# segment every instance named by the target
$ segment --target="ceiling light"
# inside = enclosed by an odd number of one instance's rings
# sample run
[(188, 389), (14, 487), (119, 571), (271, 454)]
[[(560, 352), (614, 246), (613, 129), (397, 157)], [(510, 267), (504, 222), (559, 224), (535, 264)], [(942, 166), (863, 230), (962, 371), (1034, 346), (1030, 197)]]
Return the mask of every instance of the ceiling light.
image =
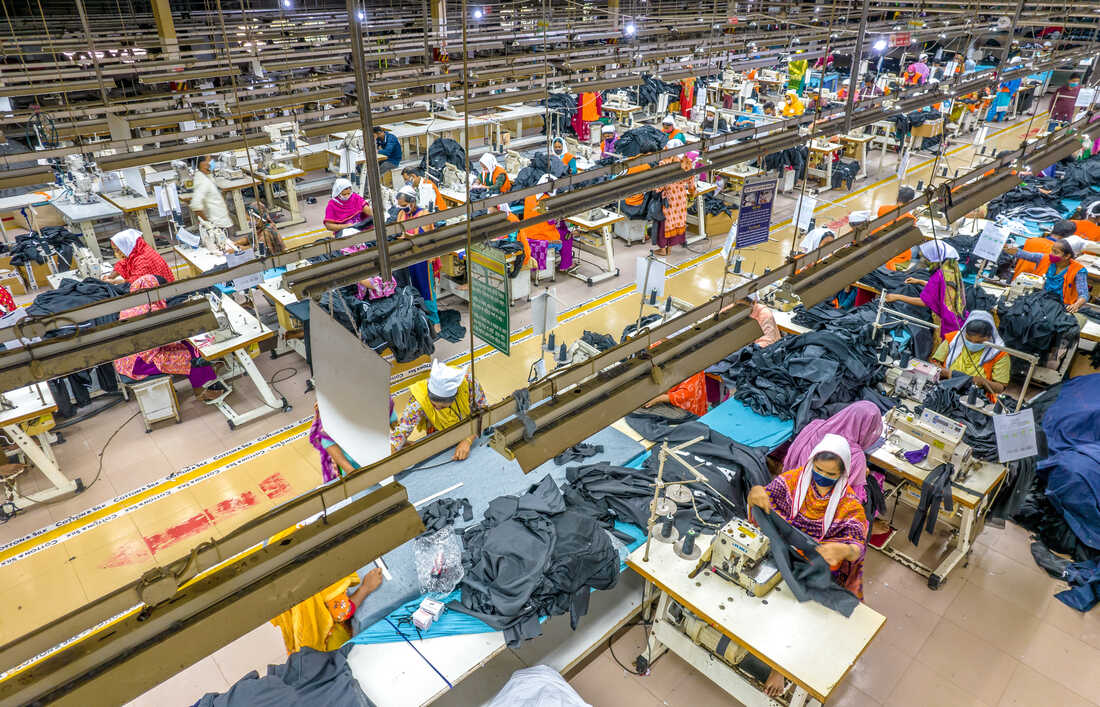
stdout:
[(365, 14), (363, 10), (358, 10), (357, 13), (357, 19), (362, 23), (365, 19)]
[(633, 36), (636, 31), (636, 27), (634, 23), (628, 23), (624, 28), (624, 34), (627, 36)]
[(291, 6), (291, 0), (282, 0), (282, 3), (285, 8), (290, 8)]
[(883, 39), (878, 39), (873, 45), (873, 49), (877, 51), (881, 51), (885, 50), (886, 46), (886, 41)]
[(483, 18), (484, 14), (482, 9), (479, 8), (474, 10), (473, 15), (474, 19), (479, 20)]

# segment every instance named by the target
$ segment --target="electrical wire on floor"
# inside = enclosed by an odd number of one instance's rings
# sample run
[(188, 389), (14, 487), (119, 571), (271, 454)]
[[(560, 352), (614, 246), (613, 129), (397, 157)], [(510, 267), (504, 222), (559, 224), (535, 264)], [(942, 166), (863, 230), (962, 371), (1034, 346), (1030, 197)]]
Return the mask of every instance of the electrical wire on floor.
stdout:
[[(626, 667), (615, 655), (612, 644), (614, 636), (608, 636), (608, 651), (613, 660), (625, 671), (636, 676), (647, 676), (650, 672), (651, 665), (650, 662), (652, 657), (650, 640), (653, 621), (640, 620), (626, 624), (623, 628), (629, 629), (630, 627), (640, 625), (645, 627), (646, 647), (646, 656), (645, 654), (646, 667), (644, 671), (640, 671), (635, 668)], [(642, 610), (644, 613), (645, 607), (645, 586), (643, 586), (642, 595)]]

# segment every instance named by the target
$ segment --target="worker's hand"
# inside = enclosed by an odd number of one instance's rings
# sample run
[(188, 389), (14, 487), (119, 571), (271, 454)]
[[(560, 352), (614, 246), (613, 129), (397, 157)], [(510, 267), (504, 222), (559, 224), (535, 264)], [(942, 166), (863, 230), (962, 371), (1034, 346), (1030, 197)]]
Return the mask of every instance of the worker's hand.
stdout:
[(830, 567), (838, 567), (842, 562), (852, 560), (853, 548), (846, 543), (830, 542), (819, 544), (816, 548), (817, 552), (823, 557)]
[(973, 384), (983, 388), (987, 388), (989, 381), (988, 379), (981, 375), (973, 375), (972, 380)]
[(913, 277), (909, 277), (904, 280), (905, 284), (923, 285), (927, 284), (926, 281)]
[(649, 408), (655, 405), (662, 404), (666, 404), (670, 403), (670, 397), (667, 393), (656, 396), (652, 399), (643, 405), (645, 408)]
[(887, 303), (891, 303), (899, 299), (899, 294), (889, 293), (884, 296), (884, 301)]
[(752, 511), (753, 507), (759, 508), (766, 514), (770, 514), (772, 510), (770, 499), (765, 487), (757, 485), (752, 487), (749, 492), (747, 499), (750, 520), (752, 520)]
[(366, 574), (363, 579), (363, 589), (368, 593), (372, 592), (379, 588), (383, 582), (383, 574), (381, 568), (375, 567)]
[(465, 460), (468, 458), (471, 448), (473, 440), (470, 438), (465, 438), (456, 446), (453, 458), (454, 460), (459, 461)]
[(1004, 248), (1004, 252), (1010, 255), (1014, 255), (1018, 252), (1019, 248), (1014, 244), (1006, 244)]
[(1066, 306), (1066, 311), (1069, 313), (1074, 314), (1078, 312), (1081, 306), (1081, 302), (1076, 301)]

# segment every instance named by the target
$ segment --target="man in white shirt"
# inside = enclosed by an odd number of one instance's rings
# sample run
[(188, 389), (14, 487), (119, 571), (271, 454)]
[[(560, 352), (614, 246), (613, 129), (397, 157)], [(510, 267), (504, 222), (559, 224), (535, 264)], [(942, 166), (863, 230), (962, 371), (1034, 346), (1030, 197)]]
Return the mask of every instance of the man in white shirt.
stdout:
[(193, 178), (193, 194), (190, 204), (190, 208), (196, 219), (201, 218), (218, 227), (231, 229), (235, 226), (230, 218), (227, 206), (223, 197), (213, 178), (212, 171), (212, 159), (208, 154), (198, 158), (197, 169)]

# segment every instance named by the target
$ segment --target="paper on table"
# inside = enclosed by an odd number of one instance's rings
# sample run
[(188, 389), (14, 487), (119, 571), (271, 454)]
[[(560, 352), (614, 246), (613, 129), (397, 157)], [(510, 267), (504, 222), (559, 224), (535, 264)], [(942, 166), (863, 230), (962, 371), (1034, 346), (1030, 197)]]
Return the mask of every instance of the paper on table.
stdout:
[(636, 256), (636, 282), (637, 290), (648, 300), (650, 293), (656, 291), (656, 297), (659, 299), (664, 297), (664, 292), (666, 269), (665, 263), (659, 260), (651, 259), (647, 256)]
[(991, 222), (987, 222), (981, 234), (972, 251), (976, 257), (995, 263), (999, 257), (1008, 237), (1008, 232)]
[(1033, 409), (1027, 408), (1017, 413), (994, 415), (993, 418), (999, 461), (1003, 463), (1038, 455)]
[[(256, 254), (253, 248), (249, 248), (233, 253), (226, 253), (226, 264), (230, 268), (256, 259)], [(263, 272), (259, 272), (237, 278), (232, 281), (233, 288), (239, 291), (247, 290), (262, 283), (263, 279)]]
[(126, 186), (138, 192), (145, 198), (148, 194), (144, 181), (141, 175), (141, 171), (139, 167), (129, 167), (121, 170), (123, 182)]

